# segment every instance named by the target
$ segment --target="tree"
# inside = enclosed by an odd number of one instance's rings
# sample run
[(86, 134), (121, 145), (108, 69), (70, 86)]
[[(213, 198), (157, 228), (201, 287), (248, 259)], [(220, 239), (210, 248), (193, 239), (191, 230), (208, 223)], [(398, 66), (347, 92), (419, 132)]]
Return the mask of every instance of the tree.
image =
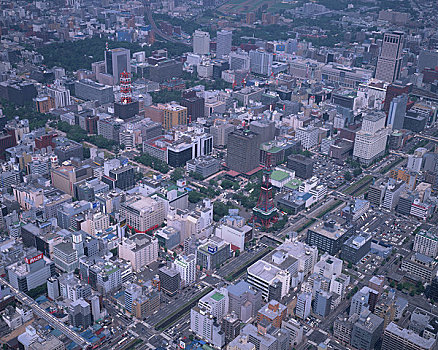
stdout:
[(238, 257), (240, 255), (240, 251), (238, 248), (235, 252), (235, 257)]
[(233, 184), (234, 184), (231, 180), (225, 179), (221, 181), (221, 187), (224, 189), (228, 189), (232, 188)]
[(172, 181), (176, 182), (178, 180), (183, 178), (184, 176), (184, 169), (182, 168), (176, 168), (172, 173), (170, 177)]
[(348, 171), (344, 173), (344, 179), (347, 181), (351, 181), (352, 177), (351, 173)]
[(362, 173), (362, 169), (360, 168), (356, 168), (353, 170), (353, 174), (355, 177), (361, 174)]
[(205, 198), (205, 195), (199, 192), (195, 191), (190, 191), (188, 195), (188, 199), (190, 203), (198, 203), (200, 201), (204, 198)]

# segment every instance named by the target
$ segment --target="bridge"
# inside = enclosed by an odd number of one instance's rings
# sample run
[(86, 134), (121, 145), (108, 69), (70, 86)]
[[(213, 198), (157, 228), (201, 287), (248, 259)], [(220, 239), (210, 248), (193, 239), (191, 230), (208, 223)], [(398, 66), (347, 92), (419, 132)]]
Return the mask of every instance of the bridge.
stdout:
[(0, 278), (0, 283), (9, 287), (16, 297), (23, 305), (27, 305), (32, 308), (33, 312), (38, 316), (42, 318), (50, 324), (51, 326), (60, 331), (71, 340), (83, 348), (87, 348), (87, 347), (92, 345), (91, 343), (72, 330), (63, 323), (59, 321), (56, 317), (52, 315), (42, 308), (30, 297), (14, 288), (12, 285), (2, 278)]

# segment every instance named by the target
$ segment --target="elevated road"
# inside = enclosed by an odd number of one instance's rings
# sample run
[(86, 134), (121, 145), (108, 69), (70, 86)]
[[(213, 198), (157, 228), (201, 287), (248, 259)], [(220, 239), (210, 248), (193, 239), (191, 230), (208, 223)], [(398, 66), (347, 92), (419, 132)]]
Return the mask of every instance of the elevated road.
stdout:
[(83, 348), (87, 348), (87, 347), (92, 345), (90, 342), (83, 338), (60, 321), (55, 317), (42, 308), (31, 298), (24, 293), (17, 290), (12, 285), (2, 278), (0, 278), (0, 283), (9, 287), (16, 297), (23, 305), (27, 305), (32, 308), (33, 312), (38, 316), (42, 318), (48, 322), (51, 326), (60, 331), (71, 340)]
[(162, 32), (157, 26), (153, 18), (152, 13), (150, 6), (146, 5), (146, 14), (149, 22), (155, 34), (166, 40), (170, 42), (176, 43), (183, 44), (187, 46), (191, 46), (191, 45), (185, 42), (178, 40), (177, 39)]

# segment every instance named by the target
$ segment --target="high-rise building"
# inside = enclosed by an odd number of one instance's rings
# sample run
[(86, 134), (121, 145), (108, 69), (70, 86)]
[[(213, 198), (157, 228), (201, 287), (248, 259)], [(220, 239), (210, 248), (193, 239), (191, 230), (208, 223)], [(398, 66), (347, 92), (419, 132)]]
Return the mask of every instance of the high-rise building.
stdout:
[(196, 280), (196, 258), (194, 254), (190, 254), (186, 256), (181, 256), (177, 257), (173, 263), (173, 268), (179, 272), (181, 277), (181, 281), (184, 286), (188, 286), (193, 284)]
[(232, 31), (224, 30), (220, 30), (222, 31), (217, 32), (217, 40), (216, 57), (218, 58), (222, 58), (230, 54), (232, 45)]
[(161, 267), (158, 272), (160, 281), (160, 289), (170, 296), (175, 296), (180, 288), (181, 284), (181, 277), (179, 272), (175, 269), (166, 267)]
[(254, 288), (248, 283), (242, 280), (236, 284), (227, 287), (228, 292), (229, 304), (229, 311), (234, 312), (241, 321), (246, 322), (252, 317), (254, 317), (259, 309), (261, 308), (262, 302), (262, 293)]
[(138, 195), (127, 199), (124, 203), (121, 204), (120, 211), (121, 217), (126, 219), (126, 222), (129, 227), (133, 228), (138, 232), (144, 232), (158, 228), (164, 221), (166, 213), (165, 205), (163, 200), (156, 198), (146, 197), (142, 195)]
[(145, 266), (158, 259), (158, 240), (149, 236), (145, 234), (136, 234), (128, 238), (123, 240), (119, 247), (119, 257), (130, 262), (134, 271), (139, 271)]
[(53, 300), (57, 299), (60, 295), (59, 281), (58, 280), (56, 277), (51, 277), (47, 279), (47, 287), (48, 297), (52, 300)]
[(24, 259), (24, 262), (17, 262), (9, 265), (6, 268), (10, 284), (19, 291), (25, 292), (38, 287), (46, 283), (47, 279), (55, 274), (55, 266), (53, 262), (47, 258), (44, 257), (43, 254), (33, 249)]
[(186, 125), (188, 121), (188, 108), (175, 103), (170, 103), (162, 106), (163, 112), (163, 128), (167, 130), (171, 129), (175, 126), (180, 125)]
[(195, 334), (214, 346), (218, 348), (222, 348), (225, 343), (225, 334), (221, 329), (214, 316), (206, 310), (197, 306), (191, 309), (190, 327)]
[(272, 72), (273, 54), (265, 51), (261, 49), (256, 49), (258, 50), (253, 50), (249, 52), (250, 60), (250, 69), (252, 73), (260, 74), (261, 75), (270, 76)]
[(238, 129), (229, 134), (228, 137), (227, 165), (229, 169), (241, 173), (247, 173), (255, 169), (259, 166), (259, 153), (260, 139), (259, 135), (251, 131), (247, 130)]
[(383, 330), (383, 326), (384, 322), (382, 318), (377, 316), (373, 314), (368, 310), (364, 310), (360, 315), (358, 320), (354, 324), (351, 335), (351, 344), (354, 348), (359, 349), (366, 350), (370, 350), (374, 349), (374, 346), (380, 338)]
[(313, 169), (314, 161), (310, 158), (308, 158), (302, 155), (290, 155), (287, 160), (287, 167), (292, 170), (295, 171), (295, 175), (303, 179), (308, 179), (312, 177), (313, 175)]
[(371, 164), (376, 159), (384, 154), (388, 136), (388, 130), (385, 126), (385, 122), (386, 116), (382, 113), (377, 112), (372, 114), (367, 114), (363, 119), (361, 130), (356, 133), (356, 135), (353, 152), (353, 157), (357, 159), (364, 164)]
[(392, 322), (386, 327), (384, 332), (381, 350), (401, 350), (399, 349), (408, 350), (430, 350), (435, 349), (436, 339), (432, 337), (428, 339), (426, 339), (417, 334), (413, 331), (401, 327)]
[(230, 313), (223, 318), (221, 328), (225, 335), (225, 342), (228, 343), (237, 337), (240, 333), (240, 324), (241, 322), (235, 313)]
[(390, 104), (390, 109), (389, 109), (387, 126), (394, 130), (399, 130), (403, 129), (404, 121), (406, 114), (406, 110), (408, 99), (408, 94), (403, 94), (394, 98), (393, 98)]
[(413, 251), (417, 252), (430, 257), (435, 258), (438, 256), (438, 235), (435, 231), (431, 230), (428, 231), (422, 230), (415, 235), (414, 242)]
[(275, 300), (271, 300), (264, 306), (258, 311), (257, 318), (257, 322), (267, 322), (273, 326), (277, 328), (281, 328), (283, 320), (285, 320), (287, 312), (287, 307)]
[(198, 306), (203, 309), (209, 312), (214, 317), (218, 320), (221, 320), (228, 312), (229, 308), (229, 304), (228, 291), (224, 287), (220, 289), (216, 289), (212, 291), (203, 297), (198, 301)]
[(390, 33), (385, 33), (380, 54), (378, 58), (375, 77), (377, 79), (385, 81), (391, 83), (398, 79), (400, 73), (402, 62), (402, 53), (403, 47), (404, 33), (395, 31)]
[[(237, 51), (235, 52), (231, 52), (229, 55), (229, 65), (230, 70), (238, 70), (249, 71), (250, 69), (250, 58), (249, 54), (245, 51)], [(235, 83), (239, 83), (241, 82), (237, 82)]]
[(122, 72), (131, 73), (130, 56), (130, 50), (123, 48), (114, 48), (116, 49), (106, 50), (105, 53), (105, 61), (106, 73), (112, 76), (114, 84), (119, 84), (120, 80), (120, 76)]
[(92, 317), (90, 304), (89, 304), (83, 299), (78, 299), (70, 304), (69, 310), (69, 314), (70, 324), (75, 327), (81, 327), (85, 329), (89, 327), (92, 323)]
[(195, 54), (204, 55), (208, 55), (210, 52), (210, 35), (208, 32), (204, 32), (199, 30), (196, 30), (193, 35), (193, 51)]
[(434, 69), (438, 66), (438, 51), (436, 50), (432, 50), (434, 51), (424, 49), (420, 51), (418, 59), (418, 72), (421, 73), (423, 72), (425, 68), (429, 68)]
[(307, 150), (311, 148), (316, 146), (318, 143), (319, 133), (319, 129), (315, 127), (311, 126), (306, 126), (308, 127), (301, 127), (296, 130), (296, 135), (297, 139), (301, 142), (302, 147)]

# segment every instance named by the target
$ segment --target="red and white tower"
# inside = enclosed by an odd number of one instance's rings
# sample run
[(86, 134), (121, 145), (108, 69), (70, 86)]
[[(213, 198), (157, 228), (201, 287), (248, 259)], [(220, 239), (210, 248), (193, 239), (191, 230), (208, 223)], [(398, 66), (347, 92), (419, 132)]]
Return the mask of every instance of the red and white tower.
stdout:
[(132, 102), (132, 94), (131, 81), (130, 74), (125, 71), (120, 74), (120, 82), (121, 102), (123, 104), (128, 104)]

